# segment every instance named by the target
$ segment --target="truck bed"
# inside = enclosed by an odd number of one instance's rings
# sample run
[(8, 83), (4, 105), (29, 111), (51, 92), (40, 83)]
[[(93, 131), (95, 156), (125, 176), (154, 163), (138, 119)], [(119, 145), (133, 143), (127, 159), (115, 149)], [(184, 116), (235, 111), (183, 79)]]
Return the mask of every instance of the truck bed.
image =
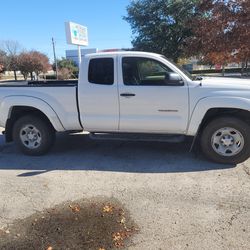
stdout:
[[(78, 107), (77, 85), (77, 81), (30, 81), (14, 82), (8, 81), (10, 82), (0, 83), (0, 107), (8, 107), (11, 111), (11, 106), (9, 107), (10, 103), (14, 106), (20, 106), (24, 105), (29, 107), (29, 106), (39, 109), (43, 105), (54, 112), (56, 119), (60, 119), (59, 120), (62, 126), (59, 131), (78, 130), (82, 129), (79, 118)], [(7, 121), (2, 121), (3, 124)], [(3, 114), (2, 117), (3, 120)]]

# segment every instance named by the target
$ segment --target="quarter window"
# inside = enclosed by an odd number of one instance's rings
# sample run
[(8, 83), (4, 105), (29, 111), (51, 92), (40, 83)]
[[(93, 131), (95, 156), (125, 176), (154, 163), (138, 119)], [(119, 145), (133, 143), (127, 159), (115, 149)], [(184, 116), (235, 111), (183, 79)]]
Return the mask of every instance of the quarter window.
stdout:
[(88, 80), (91, 83), (95, 84), (112, 85), (114, 82), (114, 62), (113, 58), (100, 58), (96, 59), (91, 59), (89, 63)]

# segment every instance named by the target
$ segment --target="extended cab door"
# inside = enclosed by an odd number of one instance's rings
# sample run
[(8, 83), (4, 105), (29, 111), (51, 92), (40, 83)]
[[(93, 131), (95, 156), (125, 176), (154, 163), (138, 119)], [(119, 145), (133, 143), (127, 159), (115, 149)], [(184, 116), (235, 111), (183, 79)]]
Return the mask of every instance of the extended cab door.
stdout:
[(171, 66), (164, 63), (165, 59), (137, 56), (128, 56), (124, 55), (119, 57), (119, 68), (121, 73), (119, 79), (120, 118), (119, 130), (125, 132), (137, 132), (170, 133), (185, 133), (187, 125), (188, 119), (189, 106), (188, 87), (181, 75), (174, 75), (180, 77), (179, 81), (168, 80), (169, 73), (177, 73)]
[(110, 55), (102, 56), (86, 56), (81, 66), (81, 70), (80, 77), (78, 85), (78, 98), (80, 111), (81, 121), (83, 126), (85, 130), (90, 131), (118, 131), (119, 115), (119, 108), (117, 80), (117, 74), (114, 73), (118, 71), (117, 70), (116, 56)]

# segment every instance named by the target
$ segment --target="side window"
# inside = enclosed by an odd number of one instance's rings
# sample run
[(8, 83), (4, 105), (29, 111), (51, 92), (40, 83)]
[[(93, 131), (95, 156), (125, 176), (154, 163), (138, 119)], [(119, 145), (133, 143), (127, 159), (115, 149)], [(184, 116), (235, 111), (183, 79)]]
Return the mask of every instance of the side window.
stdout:
[(94, 59), (91, 59), (89, 63), (88, 80), (91, 83), (95, 84), (112, 85), (114, 82), (114, 62), (113, 58), (98, 58)]
[(160, 62), (159, 61), (148, 58), (136, 57), (125, 57), (122, 59), (123, 81), (125, 85), (136, 85), (157, 86), (168, 85), (168, 78), (169, 74), (174, 72), (170, 69), (170, 68)]

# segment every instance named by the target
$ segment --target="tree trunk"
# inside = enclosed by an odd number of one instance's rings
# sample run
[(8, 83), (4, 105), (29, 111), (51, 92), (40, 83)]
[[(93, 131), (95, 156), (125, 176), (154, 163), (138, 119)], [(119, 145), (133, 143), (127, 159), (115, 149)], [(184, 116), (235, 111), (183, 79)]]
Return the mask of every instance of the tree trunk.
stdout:
[(25, 81), (27, 80), (27, 74), (26, 73), (22, 73), (23, 76)]
[(246, 71), (246, 75), (249, 76), (248, 65), (248, 58), (246, 61), (245, 67)]
[(14, 75), (15, 81), (17, 81), (17, 77), (15, 69), (14, 71)]
[(39, 72), (35, 72), (36, 79), (34, 80), (38, 81), (39, 79)]
[(242, 62), (241, 67), (241, 77), (243, 77), (244, 73), (245, 64), (246, 63)]
[(223, 63), (222, 68), (222, 76), (225, 76), (225, 65)]
[(33, 73), (31, 71), (30, 74), (31, 82), (33, 79)]

